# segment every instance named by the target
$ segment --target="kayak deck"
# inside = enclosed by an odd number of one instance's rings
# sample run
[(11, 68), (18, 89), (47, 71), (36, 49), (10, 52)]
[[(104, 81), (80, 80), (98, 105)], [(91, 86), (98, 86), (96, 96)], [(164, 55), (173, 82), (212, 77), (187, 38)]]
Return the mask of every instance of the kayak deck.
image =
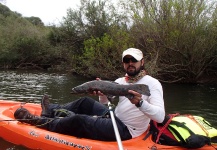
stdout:
[[(14, 111), (21, 106), (29, 110), (33, 114), (40, 115), (41, 111), (41, 107), (39, 104), (18, 102), (16, 101), (0, 100), (0, 137), (7, 141), (8, 141), (17, 145), (21, 145), (28, 148), (32, 149), (36, 149), (51, 150), (49, 149), (57, 150), (61, 149), (62, 150), (103, 150), (107, 149), (114, 150), (118, 150), (118, 145), (116, 141), (112, 142), (100, 141), (82, 138), (78, 138), (73, 136), (65, 135), (48, 131), (37, 127), (22, 123), (18, 121), (14, 121)], [(150, 136), (144, 140), (147, 133), (146, 131), (145, 133), (138, 137), (133, 139), (127, 140), (122, 142), (124, 149), (129, 150), (154, 150), (161, 149), (169, 150), (167, 149), (180, 150), (185, 150), (187, 149), (177, 146), (169, 146), (157, 144), (152, 141)], [(211, 145), (213, 146), (206, 145), (198, 150), (214, 150), (217, 145)]]

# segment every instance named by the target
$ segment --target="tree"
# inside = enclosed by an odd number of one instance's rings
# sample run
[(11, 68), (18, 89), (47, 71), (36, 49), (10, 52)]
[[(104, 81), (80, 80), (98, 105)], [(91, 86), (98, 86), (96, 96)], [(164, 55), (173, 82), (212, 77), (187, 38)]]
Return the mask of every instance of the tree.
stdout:
[[(140, 47), (145, 52), (146, 58), (148, 61), (146, 66), (149, 72), (154, 76), (158, 77), (161, 81), (168, 82), (196, 82), (205, 76), (211, 64), (216, 61), (217, 56), (216, 53), (217, 42), (216, 40), (217, 36), (216, 23), (216, 1), (210, 4), (203, 0), (199, 0), (195, 1), (191, 0), (160, 0), (156, 1), (150, 0), (137, 0), (128, 2), (128, 7), (131, 11), (130, 15), (131, 15), (133, 22), (131, 29), (132, 36), (137, 40), (137, 47)], [(209, 71), (209, 74), (213, 74), (217, 73)]]
[(35, 17), (31, 16), (33, 17), (23, 17), (34, 25), (39, 26), (44, 26), (44, 24), (40, 18), (39, 17)]
[[(81, 5), (78, 10), (69, 9), (63, 23), (61, 27), (60, 39), (64, 39), (63, 43), (68, 46), (71, 50), (72, 58), (72, 65), (73, 71), (80, 74), (84, 74), (90, 76), (96, 76), (99, 72), (99, 70), (106, 70), (103, 72), (101, 72), (105, 78), (114, 78), (120, 74), (120, 63), (120, 59), (116, 57), (118, 53), (119, 57), (125, 47), (128, 46), (133, 45), (132, 42), (133, 41), (128, 35), (128, 31), (126, 23), (127, 21), (127, 17), (123, 15), (119, 15), (116, 11), (114, 6), (106, 0), (105, 1), (97, 0), (99, 1), (91, 0), (81, 0)], [(114, 73), (108, 72), (108, 70), (115, 70), (117, 71)], [(117, 65), (115, 62), (119, 62)], [(96, 63), (97, 60), (98, 66)]]
[(5, 17), (9, 16), (11, 13), (10, 9), (6, 6), (1, 4), (0, 2), (0, 14), (4, 16)]

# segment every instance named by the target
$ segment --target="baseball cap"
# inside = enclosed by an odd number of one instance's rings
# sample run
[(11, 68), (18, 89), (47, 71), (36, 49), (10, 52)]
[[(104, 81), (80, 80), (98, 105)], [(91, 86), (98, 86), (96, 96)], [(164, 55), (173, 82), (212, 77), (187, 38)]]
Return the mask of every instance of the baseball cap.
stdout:
[(125, 50), (122, 55), (122, 60), (123, 62), (123, 58), (127, 55), (130, 55), (136, 59), (138, 61), (139, 61), (143, 58), (143, 54), (141, 50), (134, 48), (130, 48), (126, 50)]

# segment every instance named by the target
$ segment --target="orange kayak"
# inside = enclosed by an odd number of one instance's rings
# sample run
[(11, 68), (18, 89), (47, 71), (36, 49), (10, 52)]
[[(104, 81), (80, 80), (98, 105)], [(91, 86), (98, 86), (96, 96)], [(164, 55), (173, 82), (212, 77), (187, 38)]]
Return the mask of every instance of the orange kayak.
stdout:
[[(28, 103), (24, 104), (21, 102), (4, 100), (0, 100), (0, 137), (7, 141), (8, 141), (17, 145), (21, 145), (30, 149), (55, 150), (114, 150), (118, 150), (118, 145), (116, 141), (112, 142), (98, 141), (89, 139), (81, 138), (55, 133), (26, 124), (21, 123), (17, 121), (14, 121), (14, 116), (13, 118), (14, 111), (22, 105), (26, 108), (32, 113), (39, 116), (41, 112), (41, 108), (40, 104)], [(130, 140), (122, 141), (123, 146), (125, 150), (166, 150), (170, 149), (175, 150), (187, 150), (181, 147), (175, 146), (170, 146), (155, 144), (151, 139), (151, 134), (148, 138), (144, 139), (147, 134), (147, 132), (136, 138)], [(217, 146), (216, 144), (211, 146), (207, 145), (198, 150), (214, 150)]]

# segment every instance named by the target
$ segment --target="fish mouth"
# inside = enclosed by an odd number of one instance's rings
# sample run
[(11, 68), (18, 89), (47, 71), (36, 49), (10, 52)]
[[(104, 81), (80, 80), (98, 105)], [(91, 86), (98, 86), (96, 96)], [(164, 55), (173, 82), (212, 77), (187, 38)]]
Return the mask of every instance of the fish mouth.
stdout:
[(70, 93), (73, 94), (77, 93), (77, 91), (73, 89), (72, 89)]

